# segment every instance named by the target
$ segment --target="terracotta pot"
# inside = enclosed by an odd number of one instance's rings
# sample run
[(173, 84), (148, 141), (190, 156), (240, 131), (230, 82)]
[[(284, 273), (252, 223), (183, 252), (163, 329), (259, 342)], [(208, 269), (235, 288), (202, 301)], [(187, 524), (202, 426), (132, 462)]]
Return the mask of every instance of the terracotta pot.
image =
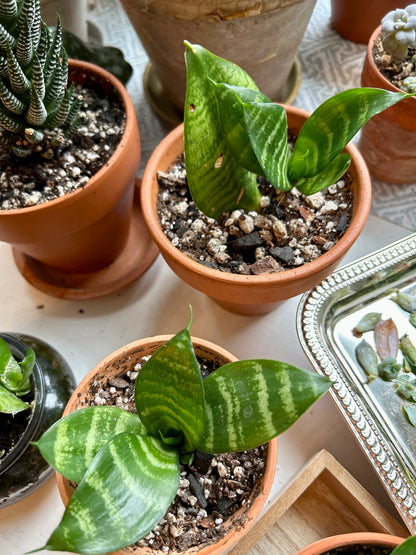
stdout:
[[(32, 347), (37, 355), (32, 375), (32, 389), (34, 396), (34, 405), (27, 426), (19, 440), (6, 456), (0, 459), (0, 507), (4, 507), (19, 501), (34, 491), (48, 479), (53, 472), (36, 448), (30, 442), (37, 441), (46, 429), (61, 417), (64, 408), (75, 386), (75, 380), (68, 365), (55, 349), (40, 339), (30, 336), (13, 333), (0, 333), (0, 337), (6, 342), (17, 360), (22, 360), (26, 354), (28, 347)], [(18, 414), (14, 418), (19, 418)]]
[(404, 542), (404, 538), (387, 534), (370, 532), (358, 532), (354, 533), (342, 534), (325, 538), (314, 543), (297, 552), (296, 555), (320, 555), (328, 552), (329, 550), (344, 546), (359, 545), (367, 545), (393, 548)]
[[(211, 269), (192, 260), (172, 245), (163, 232), (159, 223), (156, 207), (158, 190), (157, 171), (167, 172), (174, 163), (178, 155), (183, 152), (183, 126), (179, 126), (164, 139), (153, 153), (147, 165), (143, 176), (141, 190), (141, 201), (144, 219), (153, 238), (169, 266), (186, 282), (209, 296), (226, 309), (242, 314), (261, 314), (273, 310), (278, 302), (290, 298), (306, 291), (318, 284), (333, 271), (360, 234), (369, 213), (371, 200), (371, 181), (365, 164), (357, 149), (351, 144), (345, 149), (352, 155), (351, 171), (354, 203), (352, 220), (348, 229), (339, 242), (327, 252), (314, 261), (307, 263), (301, 267), (272, 274), (252, 276), (233, 274)], [(306, 111), (286, 105), (289, 129), (297, 134), (309, 115)]]
[[(98, 384), (106, 381), (111, 376), (117, 376), (123, 374), (141, 360), (143, 356), (152, 354), (172, 337), (171, 335), (162, 335), (135, 341), (115, 351), (101, 361), (88, 373), (75, 390), (66, 407), (63, 416), (64, 416), (86, 405), (93, 395), (88, 391), (91, 383)], [(277, 440), (275, 437), (269, 444), (266, 470), (260, 490), (256, 495), (246, 513), (246, 524), (242, 527), (233, 527), (232, 521), (240, 516), (246, 511), (242, 508), (229, 519), (224, 525), (231, 530), (224, 537), (214, 544), (209, 545), (201, 549), (193, 548), (183, 553), (198, 553), (202, 555), (218, 555), (224, 552), (232, 546), (241, 538), (254, 522), (268, 498), (274, 478), (277, 464)], [(197, 338), (192, 338), (196, 355), (213, 361), (220, 366), (237, 360), (235, 356), (224, 349), (208, 341)], [(60, 494), (64, 503), (67, 504), (74, 490), (72, 485), (58, 473), (57, 481)], [(116, 555), (152, 555), (156, 553), (164, 553), (152, 549), (142, 548), (130, 549), (117, 551)]]
[(183, 110), (186, 78), (183, 41), (200, 44), (217, 55), (233, 62), (245, 69), (254, 80), (261, 91), (272, 99), (282, 101), (287, 98), (287, 83), (301, 41), (317, 0), (262, 0), (188, 0), (120, 0), (147, 53), (155, 73), (160, 82), (167, 97), (179, 110)]
[(410, 2), (410, 0), (331, 0), (331, 25), (341, 36), (351, 41), (363, 44), (367, 44), (374, 30), (380, 23), (382, 18), (390, 11), (399, 8), (405, 8)]
[(121, 252), (127, 240), (132, 214), (135, 178), (140, 162), (140, 140), (138, 126), (133, 104), (125, 88), (112, 74), (93, 64), (76, 60), (70, 60), (69, 80), (98, 87), (107, 94), (120, 99), (125, 107), (127, 116), (125, 132), (115, 152), (107, 162), (85, 185), (63, 196), (40, 205), (12, 210), (0, 211), (0, 240), (11, 244), (17, 252), (53, 268), (67, 272), (87, 272), (96, 271), (109, 265)]
[[(402, 101), (370, 119), (362, 129), (359, 147), (366, 161), (371, 174), (382, 181), (394, 184), (408, 184), (416, 181), (416, 98), (413, 97)], [(373, 54), (374, 43), (381, 31), (381, 25), (372, 34), (369, 42), (362, 72), (361, 82), (363, 87), (374, 87), (396, 92), (402, 92), (380, 73), (374, 61)]]

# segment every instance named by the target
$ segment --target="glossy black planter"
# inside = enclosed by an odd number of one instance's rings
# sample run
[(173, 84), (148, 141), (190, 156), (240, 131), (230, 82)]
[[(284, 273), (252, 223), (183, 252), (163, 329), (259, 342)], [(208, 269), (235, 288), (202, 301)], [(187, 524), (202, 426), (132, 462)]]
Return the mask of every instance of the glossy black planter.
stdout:
[(29, 346), (35, 351), (36, 359), (32, 377), (33, 383), (34, 401), (32, 411), (26, 429), (12, 449), (0, 461), (0, 507), (17, 502), (39, 487), (53, 472), (41, 455), (36, 447), (32, 446), (29, 442), (37, 441), (45, 430), (53, 423), (60, 418), (68, 400), (76, 384), (74, 377), (67, 363), (57, 351), (42, 340), (31, 336), (15, 333), (0, 333), (0, 337), (6, 342), (17, 360), (23, 359)]

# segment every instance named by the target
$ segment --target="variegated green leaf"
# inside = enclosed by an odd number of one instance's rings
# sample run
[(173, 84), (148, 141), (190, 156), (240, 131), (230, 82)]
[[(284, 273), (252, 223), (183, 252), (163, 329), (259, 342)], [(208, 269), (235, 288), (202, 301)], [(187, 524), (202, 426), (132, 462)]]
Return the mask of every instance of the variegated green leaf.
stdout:
[(257, 91), (243, 87), (233, 87), (223, 83), (216, 84), (216, 90), (218, 110), (223, 133), (226, 141), (233, 155), (244, 168), (257, 175), (264, 175), (263, 170), (258, 161), (252, 146), (245, 121), (243, 103), (248, 102), (271, 102), (266, 96)]
[(16, 40), (7, 30), (0, 22), (0, 49), (5, 52), (9, 48), (14, 48), (16, 44)]
[(406, 93), (396, 93), (380, 89), (368, 88), (357, 88), (344, 91), (328, 99), (316, 109), (304, 124), (298, 136), (292, 157), (289, 163), (289, 177), (292, 181), (317, 175), (338, 155), (358, 131), (371, 117), (396, 103), (406, 97)]
[(26, 108), (25, 104), (16, 97), (6, 86), (0, 77), (0, 99), (3, 104), (3, 106), (13, 113), (21, 115), (25, 112)]
[(13, 51), (9, 48), (7, 52), (8, 75), (13, 92), (20, 94), (24, 93), (30, 89), (31, 85), (30, 81), (25, 74), (23, 70), (17, 60), (15, 55)]
[(215, 218), (221, 213), (238, 207), (249, 210), (258, 208), (260, 196), (256, 183), (256, 176), (242, 167), (234, 157), (223, 135), (217, 107), (216, 89), (209, 77), (216, 83), (226, 83), (230, 85), (246, 87), (257, 90), (255, 83), (241, 68), (212, 54), (200, 46), (185, 42), (186, 48), (187, 83), (184, 116), (184, 133), (185, 161), (188, 183), (191, 194), (198, 208), (208, 216)]
[(0, 18), (3, 19), (11, 19), (17, 16), (18, 11), (17, 8), (17, 1), (15, 0), (4, 0), (4, 1), (0, 3)]
[(68, 479), (79, 483), (98, 451), (115, 436), (124, 432), (130, 432), (138, 434), (145, 434), (146, 430), (137, 415), (112, 406), (96, 406), (80, 409), (59, 420), (45, 432), (36, 444), (42, 455), (51, 466)]
[(19, 363), (16, 361), (7, 344), (1, 337), (0, 339), (0, 382), (10, 391), (18, 393), (22, 383), (23, 373)]
[(107, 553), (127, 546), (137, 541), (148, 533), (165, 514), (175, 496), (179, 483), (179, 465), (177, 452), (168, 448), (160, 441), (149, 436), (139, 436), (129, 433), (124, 433), (116, 436), (99, 451), (69, 502), (62, 520), (49, 539), (44, 549), (68, 551), (85, 554)]
[(306, 195), (311, 195), (337, 182), (344, 174), (350, 166), (351, 158), (349, 154), (345, 153), (341, 153), (323, 170), (317, 175), (313, 177), (300, 179), (296, 184), (296, 188), (302, 193)]
[(16, 414), (17, 413), (28, 408), (29, 404), (26, 403), (14, 394), (7, 390), (4, 386), (0, 384), (0, 413)]
[(24, 124), (20, 121), (14, 118), (8, 113), (0, 106), (0, 126), (10, 132), (17, 133), (21, 132), (24, 128)]
[(31, 125), (37, 126), (41, 126), (46, 121), (48, 113), (42, 100), (39, 96), (37, 91), (33, 83), (30, 93), (30, 99), (29, 108), (26, 117), (27, 122)]
[(157, 350), (141, 369), (135, 383), (135, 402), (138, 413), (144, 425), (150, 434), (156, 437), (170, 438), (182, 447), (182, 451), (186, 453), (194, 450), (203, 433), (204, 427), (204, 399), (201, 374), (193, 348), (188, 327)]
[(226, 365), (209, 375), (203, 382), (206, 405), (205, 435), (197, 447), (202, 451), (210, 453), (231, 452), (253, 448), (270, 440), (287, 429), (319, 398), (328, 390), (332, 382), (324, 377), (283, 362), (261, 359), (234, 362)]
[(244, 106), (244, 112), (245, 120), (253, 149), (262, 168), (264, 173), (275, 188), (282, 191), (286, 191), (291, 190), (292, 186), (287, 177), (287, 169), (291, 154), (288, 143), (287, 132), (287, 119), (285, 110), (281, 105), (270, 103), (246, 103)]
[(20, 31), (18, 38), (15, 52), (16, 54), (16, 58), (20, 65), (27, 66), (30, 62), (32, 57), (33, 51), (32, 42), (32, 38), (28, 20), (26, 19)]

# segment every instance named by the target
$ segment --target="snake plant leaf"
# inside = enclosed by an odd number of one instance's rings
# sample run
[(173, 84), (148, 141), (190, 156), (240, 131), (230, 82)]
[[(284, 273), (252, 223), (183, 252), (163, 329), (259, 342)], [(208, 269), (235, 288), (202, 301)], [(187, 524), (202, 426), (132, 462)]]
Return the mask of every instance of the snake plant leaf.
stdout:
[(135, 400), (137, 411), (149, 434), (159, 438), (177, 438), (182, 445), (182, 452), (192, 452), (203, 434), (204, 426), (204, 401), (202, 380), (198, 363), (194, 352), (188, 327), (181, 331), (165, 344), (157, 350), (145, 364), (137, 376), (135, 384)]
[(328, 99), (315, 110), (304, 124), (298, 136), (292, 157), (289, 163), (289, 177), (292, 181), (317, 175), (336, 157), (365, 123), (374, 115), (395, 104), (407, 96), (406, 93), (396, 93), (380, 89), (368, 88), (357, 88), (341, 92)]
[(185, 58), (187, 70), (187, 79), (184, 118), (184, 140), (185, 162), (188, 184), (193, 200), (200, 210), (209, 217), (216, 218), (223, 212), (233, 210), (237, 207), (248, 210), (259, 209), (260, 195), (257, 187), (255, 174), (248, 171), (239, 164), (228, 145), (223, 134), (217, 106), (217, 97), (216, 88), (212, 81), (237, 86), (246, 87), (257, 90), (255, 83), (241, 68), (212, 54), (202, 47), (185, 42), (186, 49)]
[(289, 181), (287, 177), (287, 169), (291, 154), (288, 143), (287, 132), (287, 119), (285, 110), (281, 105), (270, 103), (244, 103), (244, 112), (245, 120), (253, 149), (266, 176), (275, 188), (282, 191), (289, 191), (293, 186)]
[(243, 87), (235, 87), (222, 83), (214, 83), (216, 90), (218, 111), (220, 118), (223, 133), (226, 141), (232, 153), (241, 165), (249, 171), (257, 175), (264, 175), (263, 169), (260, 165), (251, 143), (246, 124), (245, 125), (243, 103), (248, 102), (271, 102), (266, 96), (257, 91)]
[(14, 394), (7, 390), (4, 386), (0, 384), (0, 413), (16, 414), (17, 413), (28, 408), (29, 404), (26, 403)]
[(112, 552), (136, 542), (150, 531), (165, 514), (175, 496), (179, 483), (179, 464), (177, 451), (168, 448), (159, 440), (147, 435), (137, 435), (125, 432), (116, 436), (99, 451), (75, 491), (69, 502), (61, 522), (52, 534), (44, 549), (68, 551), (85, 554), (94, 554)]
[(252, 448), (270, 440), (287, 429), (319, 398), (328, 390), (332, 382), (324, 377), (283, 362), (262, 359), (229, 363), (208, 376), (203, 383), (205, 393), (206, 409), (205, 435), (197, 447), (200, 451), (209, 453), (236, 452)]
[(146, 430), (137, 415), (112, 406), (95, 406), (82, 408), (70, 414), (61, 419), (48, 429), (35, 444), (39, 449), (42, 455), (51, 466), (69, 480), (79, 483), (98, 451), (113, 438), (120, 433), (129, 432), (140, 434), (145, 434)]
[(351, 156), (346, 153), (341, 153), (322, 171), (317, 175), (313, 177), (300, 179), (296, 184), (296, 188), (305, 195), (311, 195), (318, 192), (327, 187), (337, 182), (344, 174), (350, 166)]

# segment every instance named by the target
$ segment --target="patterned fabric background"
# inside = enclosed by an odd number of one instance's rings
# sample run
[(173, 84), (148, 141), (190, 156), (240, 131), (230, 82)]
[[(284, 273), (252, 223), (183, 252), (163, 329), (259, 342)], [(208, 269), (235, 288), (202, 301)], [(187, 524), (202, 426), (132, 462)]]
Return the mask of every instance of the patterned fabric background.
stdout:
[[(302, 82), (294, 105), (311, 111), (330, 96), (345, 89), (360, 86), (360, 78), (366, 47), (343, 39), (330, 27), (330, 0), (318, 0), (299, 51), (299, 57), (302, 67)], [(142, 78), (148, 59), (133, 29), (118, 0), (94, 0), (88, 18), (102, 31), (103, 43), (116, 46), (122, 50), (126, 58), (135, 69), (127, 88), (133, 99), (138, 117), (142, 143), (142, 161), (140, 172), (142, 173), (145, 164), (153, 150), (169, 129), (164, 126), (152, 112), (144, 96)], [(416, 231), (416, 183), (405, 186), (395, 186), (373, 179), (372, 213), (378, 217), (386, 219), (412, 231)], [(353, 141), (357, 142), (358, 136)]]

